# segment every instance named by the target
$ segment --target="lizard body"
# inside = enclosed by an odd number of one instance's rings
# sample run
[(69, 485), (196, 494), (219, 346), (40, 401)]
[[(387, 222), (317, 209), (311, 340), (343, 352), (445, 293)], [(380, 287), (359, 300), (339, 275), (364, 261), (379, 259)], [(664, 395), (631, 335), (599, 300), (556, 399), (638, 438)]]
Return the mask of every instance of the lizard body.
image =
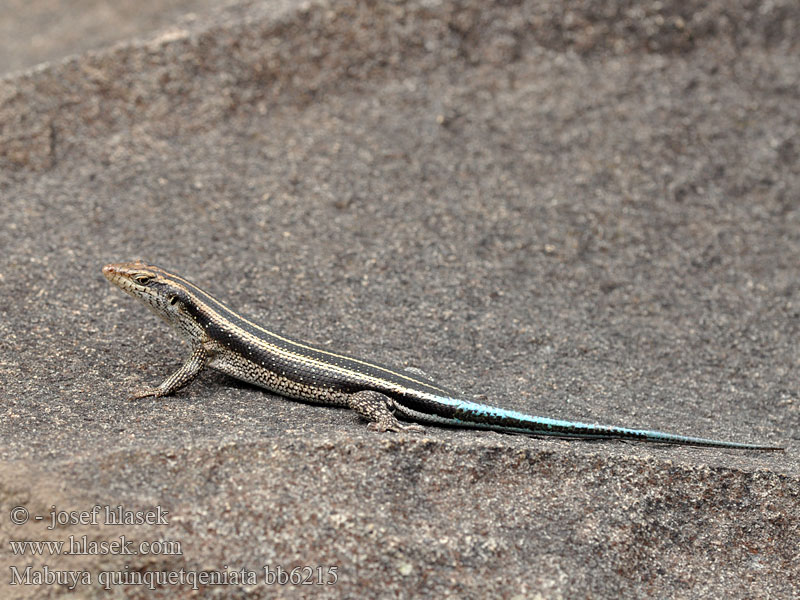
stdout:
[(204, 367), (210, 367), (283, 396), (323, 404), (349, 407), (369, 421), (371, 428), (380, 431), (422, 430), (421, 426), (402, 422), (395, 415), (407, 421), (448, 426), (455, 426), (548, 436), (590, 438), (615, 438), (689, 445), (758, 450), (781, 450), (771, 446), (700, 438), (654, 431), (585, 423), (535, 416), (467, 400), (441, 386), (417, 369), (402, 371), (296, 340), (265, 328), (233, 310), (183, 277), (141, 262), (107, 264), (102, 272), (110, 282), (144, 303), (190, 342), (192, 352), (183, 365), (158, 386), (138, 389), (132, 398), (167, 396), (191, 382)]

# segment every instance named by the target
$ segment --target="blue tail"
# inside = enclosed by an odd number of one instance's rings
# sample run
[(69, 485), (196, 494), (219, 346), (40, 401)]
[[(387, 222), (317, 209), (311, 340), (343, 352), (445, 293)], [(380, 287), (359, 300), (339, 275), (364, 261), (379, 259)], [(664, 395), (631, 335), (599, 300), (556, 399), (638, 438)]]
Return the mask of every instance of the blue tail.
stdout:
[(425, 413), (421, 412), (399, 403), (398, 410), (401, 414), (417, 421), (462, 427), (494, 430), (502, 432), (561, 437), (565, 438), (626, 439), (650, 442), (724, 448), (770, 451), (783, 451), (782, 447), (726, 441), (672, 434), (663, 432), (593, 424), (540, 417), (456, 398), (437, 397), (427, 399)]

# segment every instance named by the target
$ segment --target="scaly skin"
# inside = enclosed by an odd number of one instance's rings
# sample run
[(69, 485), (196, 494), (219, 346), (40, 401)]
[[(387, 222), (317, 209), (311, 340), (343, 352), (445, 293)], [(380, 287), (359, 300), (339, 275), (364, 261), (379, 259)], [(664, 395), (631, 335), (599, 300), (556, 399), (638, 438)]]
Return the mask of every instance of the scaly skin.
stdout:
[(238, 313), (185, 279), (158, 267), (138, 262), (105, 265), (102, 272), (110, 282), (144, 303), (190, 343), (192, 352), (184, 364), (157, 387), (144, 387), (133, 393), (133, 398), (166, 396), (190, 383), (204, 367), (210, 367), (283, 396), (317, 403), (350, 407), (371, 423), (370, 427), (380, 431), (421, 430), (421, 426), (400, 422), (395, 415), (421, 423), (495, 430), (505, 432), (571, 438), (614, 438), (709, 447), (755, 450), (783, 450), (775, 446), (724, 441), (644, 430), (560, 420), (530, 415), (463, 399), (434, 382), (418, 369), (397, 370), (369, 361), (338, 353), (270, 331)]

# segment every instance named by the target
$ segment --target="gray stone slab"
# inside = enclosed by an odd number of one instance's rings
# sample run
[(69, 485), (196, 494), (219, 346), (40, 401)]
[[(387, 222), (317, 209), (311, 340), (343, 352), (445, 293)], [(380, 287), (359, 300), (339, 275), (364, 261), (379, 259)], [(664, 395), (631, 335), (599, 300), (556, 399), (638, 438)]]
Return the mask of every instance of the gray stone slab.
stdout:
[(155, 31), (169, 27), (183, 20), (192, 21), (225, 3), (218, 0), (71, 0), (67, 3), (56, 0), (4, 0), (0, 12), (0, 74), (32, 68), (39, 63), (59, 60), (66, 56), (93, 50), (140, 35), (150, 36)]
[[(105, 598), (100, 575), (217, 572), (229, 585), (108, 585), (121, 597), (321, 597), (596, 598), (791, 598), (798, 595), (800, 336), (800, 69), (795, 2), (509, 3), (459, 2), (351, 3), (240, 2), (108, 49), (82, 54), (0, 79), (0, 432), (0, 541), (119, 540), (181, 542), (181, 554), (2, 555), (5, 586), (12, 568), (90, 573), (73, 595)], [(468, 396), (482, 394), (496, 404), (538, 414), (744, 441), (785, 444), (786, 453), (739, 452), (613, 442), (566, 441), (430, 428), (424, 434), (376, 435), (350, 412), (285, 400), (210, 372), (171, 399), (126, 402), (126, 393), (140, 383), (156, 383), (179, 364), (187, 350), (165, 326), (102, 279), (102, 264), (137, 257), (177, 270), (236, 308), (279, 330), (385, 363), (416, 366)], [(95, 506), (168, 510), (168, 524), (46, 526), (50, 510), (89, 511)], [(338, 569), (335, 585), (266, 585), (263, 572), (306, 566)], [(6, 585), (2, 597), (34, 598), (70, 593), (66, 585)], [(14, 505), (47, 518), (18, 526), (10, 521)], [(255, 585), (229, 583), (242, 568), (259, 574)]]

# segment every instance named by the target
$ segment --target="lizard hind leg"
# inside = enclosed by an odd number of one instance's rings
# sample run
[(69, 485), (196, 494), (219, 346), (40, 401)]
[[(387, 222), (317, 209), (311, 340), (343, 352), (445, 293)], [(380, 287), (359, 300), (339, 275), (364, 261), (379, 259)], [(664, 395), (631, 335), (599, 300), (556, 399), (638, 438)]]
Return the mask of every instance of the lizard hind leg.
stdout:
[(411, 431), (420, 432), (425, 430), (421, 425), (401, 423), (390, 410), (393, 403), (392, 399), (385, 395), (369, 389), (348, 395), (348, 406), (369, 422), (369, 428), (378, 432), (391, 431)]
[(434, 379), (423, 370), (419, 368), (412, 366), (408, 366), (404, 368), (406, 372), (416, 376), (421, 377), (430, 381), (434, 381)]

